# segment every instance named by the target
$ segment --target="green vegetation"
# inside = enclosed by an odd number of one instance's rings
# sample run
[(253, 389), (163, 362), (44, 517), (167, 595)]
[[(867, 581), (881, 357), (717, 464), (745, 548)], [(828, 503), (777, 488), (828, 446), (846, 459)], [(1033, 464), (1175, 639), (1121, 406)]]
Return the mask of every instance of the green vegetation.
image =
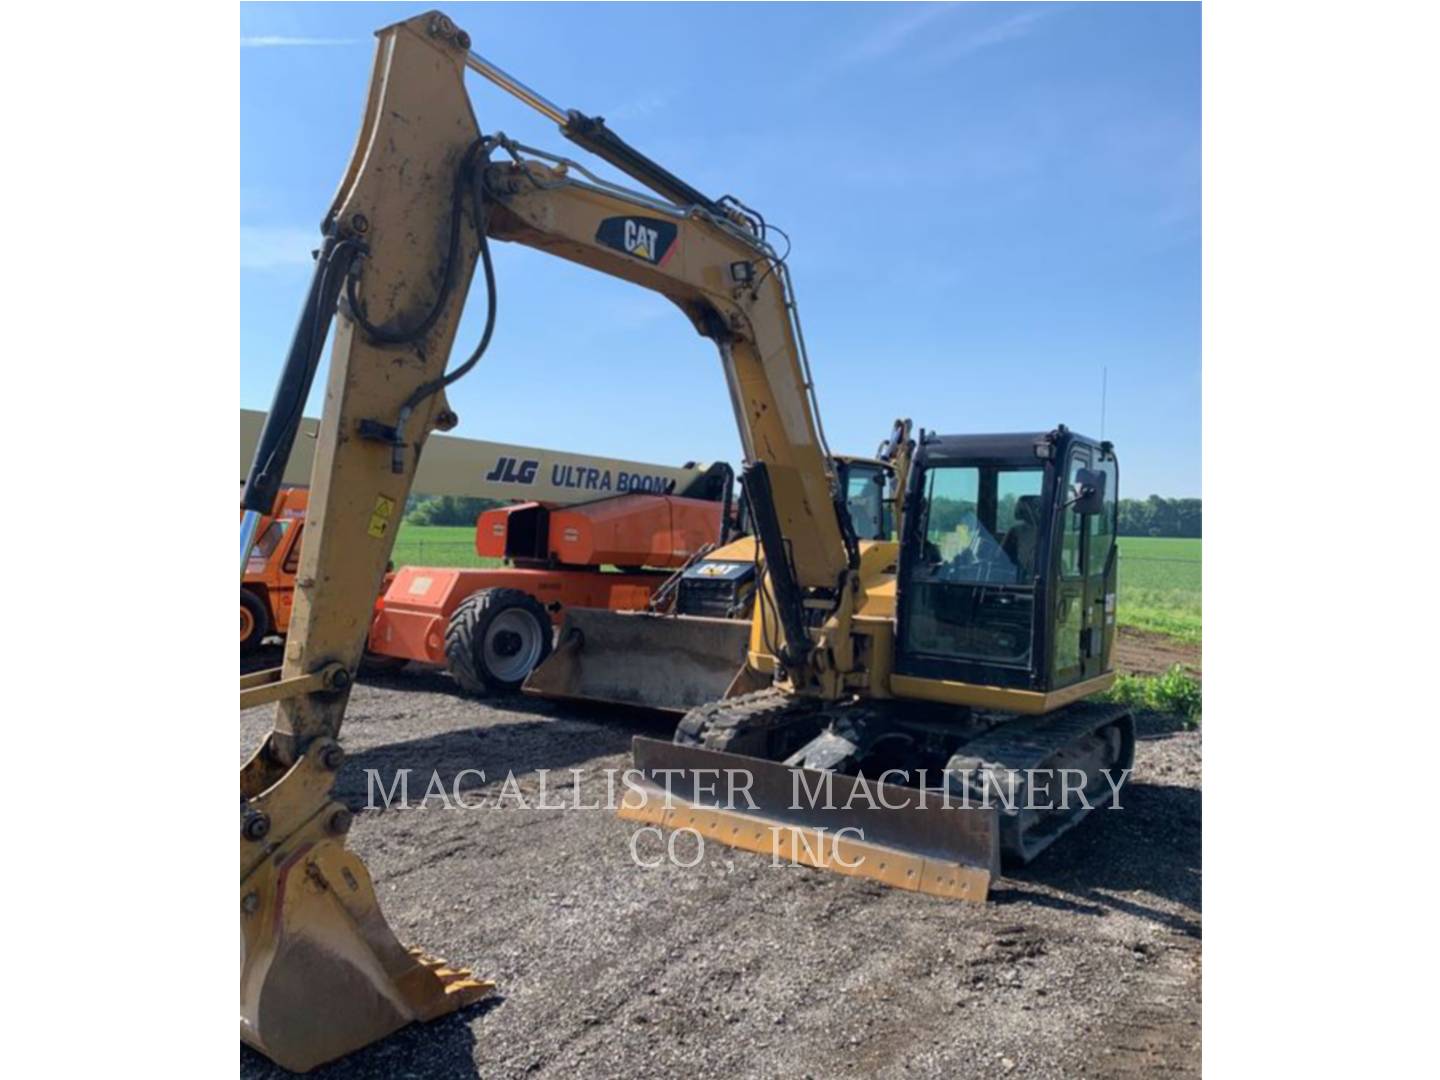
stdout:
[(451, 567), (487, 567), (503, 565), (501, 560), (481, 557), (475, 553), (475, 525), (433, 526), (411, 524), (408, 520), (400, 525), (392, 559), (397, 568), (408, 565)]
[(1199, 726), (1202, 708), (1201, 683), (1187, 672), (1181, 664), (1174, 664), (1163, 676), (1143, 676), (1120, 674), (1111, 689), (1100, 697), (1106, 700), (1183, 717), (1190, 726)]
[(1201, 640), (1201, 540), (1123, 536), (1119, 538), (1118, 597), (1117, 622), (1121, 625), (1168, 634), (1190, 641)]
[[(1190, 641), (1201, 640), (1201, 540), (1142, 537), (1120, 537), (1120, 549), (1117, 622), (1121, 625), (1168, 634)], [(474, 551), (474, 524), (448, 526), (415, 524), (408, 519), (401, 525), (393, 557), (396, 566), (415, 565), (474, 567), (501, 565), (499, 560), (481, 558)]]
[(1119, 536), (1146, 537), (1175, 537), (1199, 539), (1202, 534), (1201, 500), (1196, 498), (1168, 498), (1152, 495), (1143, 500), (1121, 498), (1118, 510), (1118, 532)]
[(459, 526), (472, 527), (482, 511), (501, 505), (497, 500), (446, 495), (442, 496), (412, 496), (407, 503), (406, 522), (418, 526)]

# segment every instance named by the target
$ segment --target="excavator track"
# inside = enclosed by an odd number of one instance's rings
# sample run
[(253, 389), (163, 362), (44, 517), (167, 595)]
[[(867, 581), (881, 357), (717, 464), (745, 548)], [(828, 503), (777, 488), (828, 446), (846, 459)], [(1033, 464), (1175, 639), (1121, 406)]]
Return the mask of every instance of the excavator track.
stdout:
[(623, 820), (697, 832), (702, 838), (770, 857), (772, 865), (802, 864), (949, 899), (983, 902), (1000, 865), (997, 816), (993, 809), (952, 805), (937, 791), (884, 783), (874, 778), (790, 764), (787, 759), (825, 734), (839, 705), (768, 689), (692, 708), (668, 743), (636, 736), (631, 752), (640, 779), (618, 811)]
[(798, 739), (802, 742), (822, 726), (825, 710), (822, 702), (768, 688), (692, 708), (677, 727), (673, 740), (676, 744), (765, 759), (784, 758), (790, 751), (783, 745)]
[[(940, 742), (921, 743), (925, 732), (935, 739), (938, 713), (898, 702), (825, 702), (792, 695), (772, 688), (695, 707), (681, 721), (671, 744), (637, 737), (633, 757), (650, 786), (640, 805), (621, 810), (622, 818), (698, 830), (713, 839), (777, 857), (800, 847), (800, 836), (823, 848), (825, 832), (861, 836), (869, 869), (851, 871), (896, 885), (964, 899), (983, 899), (1002, 862), (1025, 865), (1093, 810), (1114, 804), (1134, 762), (1134, 735), (1132, 714), (1123, 706), (1081, 703), (1038, 717), (968, 711), (947, 716)], [(944, 790), (879, 783), (874, 748), (898, 735), (914, 740), (915, 768), (943, 765)], [(744, 773), (759, 804), (747, 808), (725, 803), (698, 786), (700, 777), (727, 772)], [(822, 784), (830, 798), (827, 811), (796, 802), (796, 792), (819, 790)], [(867, 788), (883, 808), (853, 809)], [(803, 858), (812, 866), (836, 869), (836, 858)]]
[[(1024, 865), (1090, 813), (1114, 803), (1133, 766), (1135, 745), (1133, 716), (1127, 706), (1081, 702), (1042, 716), (1007, 719), (960, 747), (947, 765), (951, 787), (973, 799), (988, 800), (999, 809), (1002, 856), (1007, 862)], [(1075, 770), (1083, 774), (1083, 784), (1065, 783), (1079, 779)]]

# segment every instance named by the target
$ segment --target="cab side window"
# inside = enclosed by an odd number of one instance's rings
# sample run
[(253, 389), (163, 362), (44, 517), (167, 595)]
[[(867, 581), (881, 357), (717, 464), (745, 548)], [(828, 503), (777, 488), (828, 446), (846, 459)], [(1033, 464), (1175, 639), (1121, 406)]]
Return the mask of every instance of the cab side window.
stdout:
[[(1084, 526), (1084, 518), (1072, 508), (1062, 510), (1064, 516), (1062, 524), (1060, 560), (1060, 574), (1066, 578), (1076, 578), (1082, 575), (1081, 554), (1081, 533)], [(1078, 450), (1072, 454), (1066, 469), (1065, 502), (1072, 500), (1074, 487), (1080, 470), (1089, 467), (1089, 453)]]
[(1096, 462), (1094, 470), (1105, 474), (1105, 489), (1103, 511), (1090, 519), (1091, 539), (1090, 572), (1098, 574), (1104, 572), (1115, 538), (1117, 515), (1116, 493), (1118, 489), (1115, 459), (1111, 457)]
[(302, 524), (297, 526), (294, 540), (287, 554), (283, 564), (283, 571), (288, 574), (293, 574), (297, 571), (301, 548), (301, 542), (304, 526)]
[(889, 517), (885, 504), (884, 473), (876, 468), (857, 465), (851, 466), (847, 473), (846, 488), (846, 504), (857, 539), (886, 539), (889, 534)]

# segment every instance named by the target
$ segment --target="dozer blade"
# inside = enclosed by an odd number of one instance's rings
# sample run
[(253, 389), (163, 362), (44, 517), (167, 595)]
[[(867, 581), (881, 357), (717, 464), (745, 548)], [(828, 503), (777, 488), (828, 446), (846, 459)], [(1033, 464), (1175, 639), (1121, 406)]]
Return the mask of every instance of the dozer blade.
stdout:
[[(241, 882), (241, 1038), (289, 1071), (303, 1072), (379, 1040), (412, 1022), (433, 1020), (486, 997), (495, 985), (399, 943), (385, 920), (363, 861), (343, 847), (350, 811), (325, 796), (309, 754), (275, 786), (242, 805)], [(288, 822), (301, 824), (286, 836), (274, 837)], [(261, 820), (267, 824), (248, 835), (246, 825)]]
[(622, 819), (674, 829), (694, 829), (706, 839), (771, 857), (772, 863), (798, 863), (945, 898), (983, 902), (1000, 867), (999, 823), (995, 809), (961, 805), (934, 790), (925, 791), (698, 747), (637, 737), (631, 743), (635, 775), (618, 812)]
[(532, 671), (523, 686), (525, 692), (543, 697), (611, 703), (678, 712), (725, 697), (744, 667), (750, 632), (750, 621), (580, 608), (569, 608), (555, 650), (547, 660)]

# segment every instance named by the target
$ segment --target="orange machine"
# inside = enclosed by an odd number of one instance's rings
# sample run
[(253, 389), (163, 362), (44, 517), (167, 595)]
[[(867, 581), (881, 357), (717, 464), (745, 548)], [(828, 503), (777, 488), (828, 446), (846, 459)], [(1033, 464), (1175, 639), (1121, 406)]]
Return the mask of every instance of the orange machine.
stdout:
[(476, 550), (480, 556), (505, 559), (506, 566), (479, 569), (408, 567), (400, 569), (384, 593), (371, 629), (366, 650), (374, 657), (444, 666), (465, 690), (475, 693), (516, 689), (551, 650), (554, 629), (568, 606), (628, 610), (644, 609), (654, 591), (701, 550), (720, 541), (728, 503), (729, 469), (723, 484), (711, 485), (713, 499), (671, 495), (627, 494), (557, 509), (533, 501), (483, 512), (477, 521)]
[(287, 488), (281, 490), (270, 515), (261, 521), (256, 533), (257, 539), (249, 554), (240, 592), (240, 649), (242, 654), (253, 652), (267, 635), (287, 633), (293, 601), (295, 572), (298, 565), (301, 537), (308, 505), (309, 489)]

